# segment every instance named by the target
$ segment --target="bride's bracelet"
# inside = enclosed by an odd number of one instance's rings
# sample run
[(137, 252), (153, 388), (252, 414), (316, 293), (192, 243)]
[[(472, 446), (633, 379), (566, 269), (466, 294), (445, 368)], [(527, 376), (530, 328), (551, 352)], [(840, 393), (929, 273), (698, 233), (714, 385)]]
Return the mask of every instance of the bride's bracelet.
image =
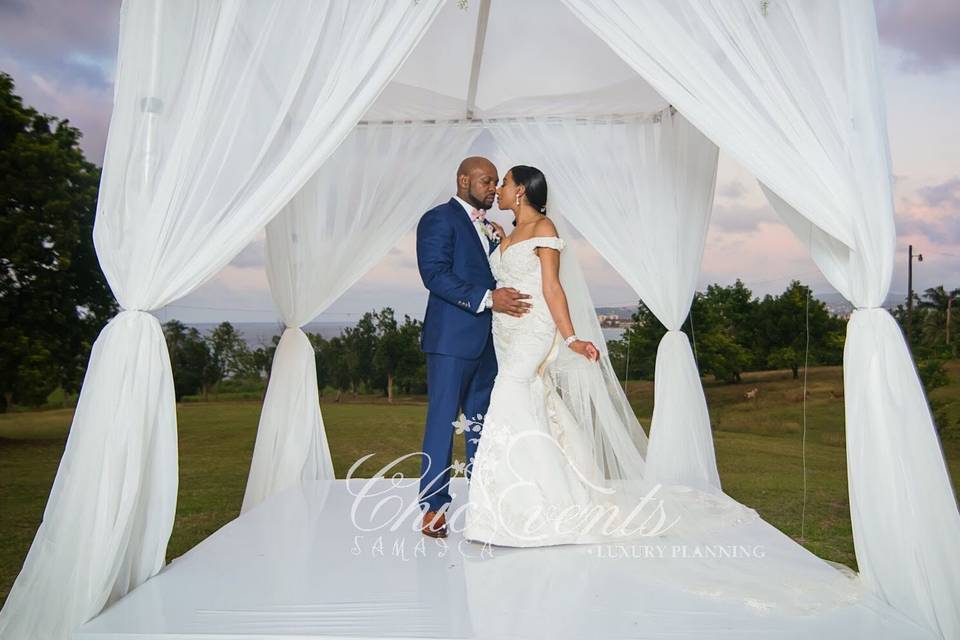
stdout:
[(566, 338), (564, 342), (566, 347), (570, 347), (570, 345), (574, 342), (579, 340), (579, 339), (575, 334)]

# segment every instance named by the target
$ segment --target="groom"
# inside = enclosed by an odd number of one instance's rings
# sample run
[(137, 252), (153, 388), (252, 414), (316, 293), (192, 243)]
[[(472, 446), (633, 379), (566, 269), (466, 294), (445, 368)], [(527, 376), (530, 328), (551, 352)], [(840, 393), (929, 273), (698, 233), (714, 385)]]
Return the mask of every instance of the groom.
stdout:
[(429, 293), (421, 337), (421, 349), (426, 353), (428, 405), (423, 445), (419, 499), (423, 515), (421, 531), (430, 537), (447, 537), (445, 513), (451, 500), (448, 489), (455, 426), (461, 411), (475, 431), (465, 430), (466, 476), (469, 480), (473, 460), (497, 370), (497, 365), (491, 332), (491, 309), (517, 316), (525, 314), (531, 306), (522, 300), (531, 297), (512, 288), (497, 288), (487, 259), (499, 242), (492, 223), (484, 217), (494, 203), (498, 179), (496, 167), (486, 158), (475, 156), (464, 159), (457, 170), (457, 196), (425, 213), (418, 222), (416, 250), (420, 276)]

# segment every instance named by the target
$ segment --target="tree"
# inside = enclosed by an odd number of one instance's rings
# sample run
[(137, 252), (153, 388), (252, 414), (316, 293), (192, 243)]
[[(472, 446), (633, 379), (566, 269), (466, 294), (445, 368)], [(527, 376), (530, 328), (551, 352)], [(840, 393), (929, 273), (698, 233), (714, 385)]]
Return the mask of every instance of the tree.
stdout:
[(696, 353), (700, 372), (706, 374), (711, 374), (718, 380), (730, 383), (741, 381), (741, 374), (747, 367), (750, 356), (749, 351), (737, 342), (732, 334), (715, 327), (704, 333), (700, 331), (697, 335), (697, 349)]
[(919, 343), (927, 347), (937, 347), (944, 346), (949, 348), (944, 350), (951, 358), (956, 356), (956, 331), (960, 325), (957, 321), (957, 308), (960, 303), (960, 287), (948, 292), (942, 284), (925, 290), (916, 310), (921, 317), (916, 319), (914, 329), (920, 328)]
[(211, 362), (207, 379), (208, 385), (216, 384), (226, 378), (240, 378), (250, 376), (254, 369), (249, 349), (245, 341), (229, 322), (222, 322), (211, 333), (207, 340), (211, 356)]
[(211, 355), (203, 338), (195, 328), (188, 328), (178, 320), (171, 320), (163, 324), (163, 329), (170, 357), (174, 380), (176, 402), (182, 401), (183, 396), (195, 394), (201, 391), (205, 391), (205, 377), (211, 366)]
[[(776, 297), (768, 295), (760, 302), (756, 325), (757, 329), (755, 336), (762, 353), (766, 354), (767, 366), (777, 368), (790, 368), (794, 379), (799, 379), (799, 369), (803, 364), (804, 356), (807, 352), (808, 330), (809, 325), (809, 364), (838, 364), (842, 359), (842, 335), (846, 329), (844, 320), (831, 315), (825, 304), (811, 296), (809, 288), (794, 279), (784, 292)], [(806, 298), (810, 295), (809, 306)]]
[[(717, 368), (730, 371), (737, 382), (742, 370), (763, 367), (763, 359), (752, 346), (757, 344), (755, 338), (756, 326), (757, 300), (739, 278), (733, 284), (725, 287), (717, 284), (709, 285), (704, 293), (695, 294), (690, 314), (684, 325), (692, 340), (698, 340), (716, 332), (723, 333), (743, 349), (737, 353), (736, 360), (723, 364), (718, 364)], [(711, 341), (716, 345), (726, 344), (727, 340), (718, 337)], [(733, 355), (728, 349), (722, 349), (715, 354), (725, 353)]]
[(350, 374), (351, 386), (354, 397), (359, 393), (361, 386), (373, 387), (375, 373), (374, 358), (377, 345), (377, 331), (375, 317), (373, 312), (367, 312), (361, 317), (356, 326), (346, 328), (342, 335), (346, 352), (342, 354), (342, 363)]
[(327, 340), (319, 334), (307, 333), (307, 336), (314, 350), (318, 389), (319, 396), (322, 398), (324, 389), (331, 383), (330, 368), (330, 364), (328, 360), (330, 353)]
[(717, 379), (728, 382), (739, 382), (742, 371), (757, 367), (758, 356), (751, 346), (757, 344), (754, 339), (757, 302), (752, 293), (738, 278), (733, 285), (725, 286), (712, 284), (702, 293), (695, 293), (691, 306), (691, 311), (683, 326), (693, 345), (700, 373), (704, 375), (711, 374)]
[(269, 381), (273, 360), (279, 340), (279, 336), (273, 336), (273, 341), (271, 345), (258, 347), (250, 352), (251, 372), (259, 379)]
[(418, 389), (425, 386), (425, 358), (419, 346), (422, 323), (405, 315), (403, 325), (398, 325), (395, 319), (393, 310), (388, 307), (375, 315), (377, 331), (377, 343), (374, 359), (377, 380), (385, 381), (385, 391), (389, 401), (393, 402), (395, 385), (399, 384), (407, 394), (415, 385)]
[(406, 394), (426, 392), (426, 358), (420, 347), (420, 341), (423, 323), (405, 314), (403, 323), (399, 328), (402, 350), (397, 369), (397, 382)]
[(0, 411), (15, 403), (40, 404), (57, 385), (72, 393), (80, 388), (92, 345), (101, 328), (118, 308), (97, 261), (91, 237), (101, 170), (86, 160), (78, 144), (82, 134), (68, 122), (24, 106), (10, 76), (0, 71), (0, 393)]
[(609, 343), (608, 347), (612, 365), (618, 376), (624, 376), (629, 379), (653, 379), (656, 353), (659, 342), (666, 330), (664, 326), (641, 300), (636, 311), (631, 317), (632, 323), (624, 332), (620, 339)]
[(374, 353), (374, 365), (378, 375), (386, 378), (386, 394), (389, 402), (393, 403), (393, 391), (394, 379), (404, 351), (403, 338), (400, 333), (392, 308), (387, 307), (375, 315), (375, 320), (377, 335), (376, 345)]
[[(790, 368), (797, 379), (807, 348), (807, 322), (810, 330), (810, 362), (820, 364), (836, 364), (842, 360), (845, 328), (845, 320), (831, 314), (825, 304), (811, 297), (808, 303), (809, 288), (794, 280), (782, 294), (757, 300), (739, 279), (730, 286), (711, 284), (704, 292), (694, 294), (690, 313), (681, 328), (690, 338), (701, 375), (712, 374), (716, 379), (728, 382), (739, 382), (743, 371), (770, 368)], [(633, 378), (653, 378), (658, 345), (666, 329), (640, 300), (633, 321), (620, 340), (609, 342), (609, 351), (615, 371)]]
[(345, 338), (341, 335), (330, 339), (325, 346), (324, 359), (329, 368), (330, 376), (330, 382), (337, 391), (335, 402), (340, 403), (343, 392), (349, 389), (354, 375), (352, 370), (356, 357), (350, 350)]

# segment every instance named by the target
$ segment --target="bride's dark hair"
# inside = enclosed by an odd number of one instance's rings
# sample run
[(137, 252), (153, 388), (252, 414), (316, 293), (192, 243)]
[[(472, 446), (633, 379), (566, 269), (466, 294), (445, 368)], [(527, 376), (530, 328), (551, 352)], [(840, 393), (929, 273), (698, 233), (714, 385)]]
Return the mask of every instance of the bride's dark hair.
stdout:
[(548, 194), (546, 178), (540, 170), (534, 167), (525, 165), (518, 165), (511, 168), (510, 171), (515, 184), (524, 186), (526, 196), (531, 205), (535, 208), (542, 214), (546, 215), (547, 194)]

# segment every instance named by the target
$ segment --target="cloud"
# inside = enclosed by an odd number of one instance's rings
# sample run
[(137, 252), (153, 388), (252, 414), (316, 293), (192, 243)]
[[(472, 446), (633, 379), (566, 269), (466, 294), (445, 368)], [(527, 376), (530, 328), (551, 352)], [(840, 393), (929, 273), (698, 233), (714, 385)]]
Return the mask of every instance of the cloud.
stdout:
[(722, 197), (732, 199), (738, 199), (747, 194), (747, 190), (743, 183), (738, 180), (733, 180), (718, 187), (717, 194)]
[(898, 233), (904, 236), (918, 237), (928, 245), (943, 245), (939, 248), (952, 248), (956, 245), (960, 245), (960, 179), (956, 177), (941, 183), (918, 187), (914, 194), (902, 195), (896, 208)]
[(936, 72), (960, 62), (960, 4), (955, 0), (876, 0), (878, 26), (881, 43), (899, 49), (904, 56), (900, 64), (904, 70), (918, 72)]
[(954, 214), (960, 213), (960, 178), (954, 178), (943, 183), (930, 186), (922, 187), (918, 189), (918, 193), (929, 206), (943, 206), (951, 208)]
[(120, 0), (75, 0), (65, 3), (52, 0), (0, 0), (0, 69), (14, 77), (17, 93), (23, 97), (25, 103), (40, 111), (69, 121), (84, 134), (80, 144), (89, 160), (97, 164), (102, 164), (111, 110), (119, 25)]
[(230, 265), (239, 268), (254, 268), (265, 269), (265, 234), (262, 230), (252, 242), (248, 245), (231, 261)]
[(713, 283), (730, 284), (739, 278), (758, 297), (768, 293), (779, 293), (795, 278), (812, 287), (815, 293), (832, 292), (832, 288), (822, 276), (803, 245), (785, 225), (778, 222), (760, 221), (749, 231), (736, 230), (731, 231), (713, 223), (708, 232), (698, 284), (700, 290)]
[[(2, 0), (0, 4), (0, 45), (6, 51), (16, 51), (19, 57), (32, 60), (41, 65), (52, 67), (70, 61), (72, 55), (102, 61), (105, 66), (112, 67), (116, 54), (119, 28), (120, 0), (73, 0), (69, 2), (54, 0)], [(70, 73), (70, 69), (64, 69), (61, 73)]]
[(78, 128), (82, 135), (80, 144), (87, 159), (102, 166), (110, 115), (112, 111), (112, 90), (101, 90), (85, 85), (59, 81), (56, 76), (34, 71), (0, 53), (0, 69), (14, 78), (15, 92), (23, 98), (24, 104), (37, 110), (69, 121), (72, 126)]
[(737, 232), (744, 233), (761, 231), (761, 224), (781, 224), (777, 216), (769, 206), (759, 206), (755, 207), (743, 205), (731, 205), (715, 204), (711, 220), (711, 226), (723, 232)]
[(898, 238), (898, 249), (895, 261), (891, 290), (895, 294), (905, 298), (907, 285), (907, 257), (908, 245), (913, 245), (914, 254), (923, 254), (923, 263), (914, 262), (913, 275), (913, 284), (916, 291), (922, 291), (927, 288), (942, 285), (949, 289), (960, 287), (960, 177), (953, 177), (931, 184), (920, 185), (911, 190), (897, 185), (896, 225)]

